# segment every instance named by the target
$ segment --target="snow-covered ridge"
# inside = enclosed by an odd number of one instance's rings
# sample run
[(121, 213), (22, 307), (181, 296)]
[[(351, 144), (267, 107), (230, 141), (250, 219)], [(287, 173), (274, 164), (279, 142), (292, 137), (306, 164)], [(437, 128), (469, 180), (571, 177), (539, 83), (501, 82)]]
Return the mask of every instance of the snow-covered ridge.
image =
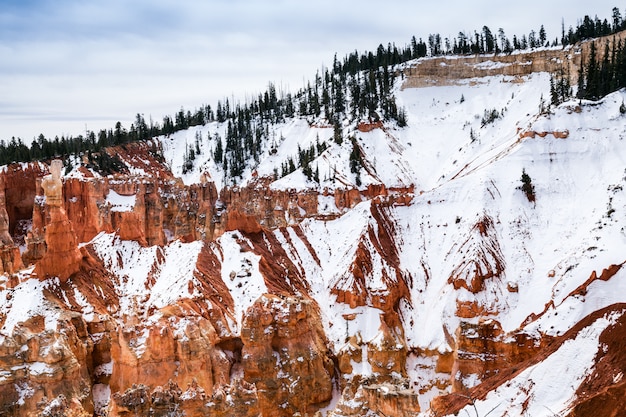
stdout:
[[(496, 319), (506, 333), (522, 329), (534, 337), (561, 335), (593, 311), (623, 301), (619, 273), (613, 280), (591, 283), (584, 301), (567, 295), (587, 280), (591, 273), (624, 262), (625, 244), (623, 218), (613, 213), (625, 209), (623, 153), (624, 120), (618, 109), (626, 94), (618, 91), (598, 103), (582, 103), (580, 110), (572, 111), (579, 103), (565, 103), (547, 114), (537, 114), (550, 80), (547, 74), (538, 72), (519, 81), (507, 76), (493, 76), (452, 86), (436, 86), (398, 91), (398, 99), (407, 109), (409, 125), (405, 130), (392, 127), (361, 132), (352, 126), (356, 139), (372, 170), (360, 172), (363, 184), (384, 184), (390, 187), (413, 185), (420, 191), (409, 206), (389, 208), (400, 261), (396, 267), (408, 278), (410, 298), (400, 300), (399, 309), (404, 336), (397, 336), (411, 350), (447, 353), (455, 349), (449, 338), (463, 321), (477, 324), (486, 317)], [(312, 296), (321, 307), (324, 328), (338, 353), (346, 338), (354, 336), (364, 344), (377, 342), (382, 311), (370, 304), (354, 307), (338, 302), (334, 289), (348, 289), (353, 278), (349, 271), (361, 237), (377, 227), (371, 216), (371, 203), (363, 203), (332, 221), (307, 220), (300, 225), (301, 233), (291, 228), (273, 233), (310, 283)], [(329, 142), (329, 148), (315, 162), (335, 173), (318, 184), (307, 181), (299, 170), (273, 183), (271, 187), (298, 190), (311, 188), (356, 186), (356, 177), (347, 163), (348, 145), (331, 143), (332, 130), (310, 126), (306, 120), (296, 119), (272, 127), (283, 141), (244, 176), (241, 187), (258, 176), (272, 176), (274, 164), (296, 154), (298, 147), (305, 148), (320, 138)], [(493, 230), (489, 232), (497, 251), (488, 253), (488, 260), (496, 254), (503, 268), (474, 293), (464, 288), (454, 289), (449, 280), (458, 265), (484, 250), (476, 226), (485, 217), (492, 219)], [(386, 290), (380, 281), (387, 259), (378, 259), (372, 245), (364, 243), (373, 263), (373, 273), (366, 276), (364, 291)], [(199, 131), (204, 138), (225, 127), (215, 123), (165, 138), (166, 159), (177, 160), (174, 143)], [(538, 198), (532, 204), (519, 189), (523, 169), (531, 176)], [(524, 137), (526, 131), (547, 132), (568, 131), (566, 139), (551, 136)], [(501, 117), (486, 126), (480, 120), (487, 109), (497, 109)], [(228, 285), (232, 271), (247, 269), (237, 256), (234, 264), (222, 273)], [(465, 304), (483, 313), (472, 317), (459, 317), (459, 305)], [(221, 178), (220, 169), (208, 160), (202, 165), (214, 180)], [(468, 387), (482, 382), (476, 375), (462, 376)], [(595, 349), (598, 340), (591, 338), (576, 345)], [(434, 394), (430, 389), (421, 402), (425, 410)], [(468, 246), (462, 245), (476, 232), (479, 239)], [(197, 171), (182, 176), (193, 183)], [(372, 370), (363, 364), (361, 371), (371, 375)], [(554, 401), (555, 409), (563, 405), (562, 398)], [(221, 250), (229, 251), (230, 244), (225, 240)], [(595, 350), (587, 352), (586, 360), (594, 356)], [(485, 273), (480, 266), (471, 273)], [(416, 384), (429, 383), (417, 377)], [(581, 365), (580, 373), (590, 365)], [(210, 147), (208, 140), (200, 145)]]
[[(107, 288), (49, 281), (26, 280), (0, 294), (3, 341), (13, 336), (20, 322), (42, 315), (47, 332), (59, 328), (59, 305), (101, 332), (87, 335), (95, 345), (105, 338), (102, 322), (111, 319), (131, 341), (123, 356), (94, 365), (100, 376), (114, 379), (130, 368), (158, 374), (161, 359), (169, 376), (185, 375), (184, 355), (203, 364), (211, 354), (211, 366), (225, 371), (208, 379), (228, 383), (255, 373), (241, 362), (245, 318), (258, 321), (261, 334), (272, 334), (270, 317), (249, 318), (265, 292), (288, 298), (291, 306), (297, 319), (299, 299), (315, 305), (326, 345), (321, 354), (331, 356), (347, 370), (336, 381), (363, 377), (363, 384), (380, 379), (392, 384), (404, 377), (425, 416), (435, 398), (479, 387), (508, 366), (527, 367), (475, 403), (482, 415), (495, 408), (502, 415), (542, 414), (545, 406), (556, 413), (565, 413), (578, 399), (577, 389), (593, 370), (601, 336), (620, 319), (616, 313), (595, 319), (569, 340), (560, 339), (594, 312), (625, 302), (626, 220), (626, 149), (624, 145), (626, 118), (620, 111), (626, 92), (618, 91), (596, 103), (571, 101), (541, 113), (549, 88), (549, 73), (539, 72), (523, 76), (497, 75), (420, 88), (396, 88), (397, 101), (407, 110), (408, 127), (385, 121), (365, 130), (362, 121), (345, 119), (343, 143), (333, 140), (333, 129), (300, 117), (269, 125), (272, 143), (264, 144), (258, 161), (250, 162), (235, 187), (227, 181), (223, 165), (212, 160), (218, 136), (226, 137), (227, 124), (214, 122), (159, 138), (167, 165), (189, 186), (212, 181), (224, 196), (250, 196), (239, 192), (249, 186), (270, 203), (274, 190), (293, 195), (292, 207), (259, 204), (258, 210), (283, 213), (288, 209), (304, 211), (304, 194), (312, 189), (320, 216), (301, 216), (299, 223), (288, 217), (280, 226), (230, 230), (219, 222), (237, 202), (214, 200), (216, 239), (210, 242), (167, 239), (167, 245), (151, 246), (103, 232), (82, 247), (103, 268), (118, 306), (103, 306)], [(311, 163), (319, 172), (319, 181), (307, 178), (301, 168), (280, 178), (275, 168), (317, 143), (326, 143)], [(109, 191), (105, 200), (112, 211), (134, 212), (141, 198)], [(332, 191), (360, 189), (353, 205), (339, 206)], [(296, 366), (311, 358), (289, 358), (289, 351), (273, 352), (271, 340), (262, 358), (291, 360)], [(556, 340), (561, 344), (532, 366), (522, 360)], [(397, 204), (384, 193), (393, 189), (414, 190), (408, 202)], [(112, 397), (111, 385), (99, 382), (97, 404), (105, 408)], [(536, 199), (531, 202), (520, 188), (522, 171), (531, 177)], [(182, 166), (191, 143), (199, 147), (192, 168)], [(476, 67), (501, 70), (509, 66), (484, 60)], [(160, 357), (154, 347), (170, 348), (182, 356)], [(356, 148), (364, 163), (355, 171), (350, 158)], [(357, 200), (379, 185), (380, 198)], [(281, 381), (295, 382), (301, 375), (289, 375), (280, 369)], [(527, 132), (568, 132), (564, 138), (554, 134), (531, 135)], [(485, 123), (485, 113), (494, 111), (498, 116)], [(45, 293), (52, 292), (60, 301), (47, 300)], [(35, 364), (30, 373), (49, 369)], [(251, 216), (242, 209), (242, 225)], [(476, 353), (473, 343), (486, 349)], [(166, 221), (176, 225), (176, 214)], [(174, 205), (177, 195), (166, 196)], [(125, 348), (123, 336), (115, 341)]]

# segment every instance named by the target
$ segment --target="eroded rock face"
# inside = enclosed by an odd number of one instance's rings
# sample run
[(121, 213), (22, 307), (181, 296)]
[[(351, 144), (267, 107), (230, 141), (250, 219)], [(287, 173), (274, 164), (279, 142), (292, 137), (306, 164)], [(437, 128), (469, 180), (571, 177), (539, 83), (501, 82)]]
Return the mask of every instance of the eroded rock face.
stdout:
[(454, 360), (451, 371), (451, 385), (454, 392), (464, 392), (478, 381), (483, 381), (495, 375), (503, 369), (509, 368), (530, 358), (545, 346), (549, 342), (549, 338), (542, 340), (533, 338), (526, 334), (521, 333), (512, 337), (504, 332), (498, 322), (492, 319), (483, 319), (475, 324), (462, 321), (455, 335)]
[(9, 217), (10, 231), (11, 235), (15, 235), (18, 224), (23, 221), (27, 221), (31, 219), (33, 214), (33, 206), (37, 193), (37, 179), (40, 179), (48, 173), (47, 168), (44, 164), (35, 163), (33, 164), (13, 164), (9, 165), (0, 174), (3, 179), (4, 185), (6, 208)]
[(215, 204), (218, 198), (214, 184), (210, 180), (186, 187), (180, 179), (174, 178), (162, 161), (155, 157), (154, 143), (135, 143), (106, 150), (111, 154), (139, 169), (139, 174), (119, 174), (102, 177), (82, 166), (70, 177), (62, 178), (62, 192), (59, 198), (45, 193), (42, 186), (58, 188), (58, 183), (45, 181), (43, 177), (50, 174), (46, 164), (12, 164), (0, 173), (2, 184), (0, 192), (6, 193), (5, 208), (8, 218), (8, 233), (13, 238), (19, 238), (19, 244), (24, 244), (25, 248), (22, 258), (26, 267), (42, 259), (46, 253), (45, 228), (50, 222), (51, 211), (48, 207), (50, 201), (63, 209), (74, 230), (73, 240), (79, 243), (87, 242), (101, 232), (117, 232), (124, 238), (138, 241), (150, 245), (162, 245), (173, 239), (188, 241), (202, 239), (213, 240), (217, 221), (219, 234), (219, 218), (215, 218)]
[(327, 416), (332, 417), (357, 417), (369, 415), (373, 412), (377, 415), (405, 417), (411, 417), (416, 415), (421, 411), (417, 395), (413, 389), (409, 388), (409, 381), (405, 379), (395, 379), (380, 383), (373, 378), (362, 379), (357, 377), (343, 390), (341, 398), (334, 409)]
[(383, 317), (380, 324), (378, 336), (367, 345), (368, 355), (368, 361), (374, 374), (378, 375), (377, 382), (386, 382), (399, 376), (406, 377), (406, 367), (407, 349), (402, 339), (402, 335), (395, 333), (400, 329), (396, 328), (396, 332), (389, 328)]
[[(430, 199), (414, 199), (414, 186), (394, 189), (379, 183), (363, 189), (311, 190), (274, 190), (263, 177), (247, 187), (231, 187), (218, 191), (207, 175), (190, 187), (174, 177), (154, 152), (156, 142), (131, 144), (107, 150), (134, 169), (102, 177), (84, 166), (62, 181), (57, 169), (39, 165), (22, 165), (0, 172), (0, 273), (19, 270), (18, 238), (25, 236), (24, 264), (36, 263), (41, 282), (14, 274), (6, 288), (35, 281), (45, 286), (46, 312), (30, 311), (22, 324), (17, 319), (5, 327), (11, 303), (0, 305), (0, 415), (207, 416), (253, 416), (314, 415), (336, 395), (341, 397), (329, 416), (413, 415), (426, 410), (425, 393), (433, 403), (432, 411), (442, 415), (458, 412), (465, 391), (481, 395), (551, 353), (553, 338), (542, 333), (526, 334), (522, 328), (505, 333), (497, 320), (510, 298), (528, 296), (528, 290), (509, 268), (506, 230), (497, 214), (478, 213), (475, 221), (448, 228), (448, 218), (436, 225), (447, 231), (427, 236), (426, 229), (406, 205), (431, 205)], [(594, 373), (581, 386), (571, 415), (586, 416), (608, 403), (620, 412), (624, 371), (622, 318), (602, 338)], [(429, 345), (420, 340), (420, 332), (431, 324), (412, 314), (431, 296), (446, 302), (444, 333)], [(337, 257), (332, 236), (324, 236), (331, 222), (368, 199), (352, 224), (338, 223), (354, 233)], [(204, 243), (196, 258), (183, 262), (191, 267), (182, 278), (176, 274), (183, 265), (165, 257), (167, 249), (182, 242)], [(618, 274), (624, 264), (612, 264), (600, 273), (592, 271), (589, 280), (567, 296), (580, 298)], [(496, 58), (507, 75), (524, 75), (522, 57)], [(519, 138), (569, 138), (568, 130), (519, 131)], [(182, 282), (178, 294), (158, 304), (151, 299), (162, 273), (167, 293)], [(447, 246), (430, 258), (412, 235), (424, 235), (424, 246), (433, 245), (433, 236), (442, 238)], [(451, 77), (477, 76), (483, 72), (471, 70), (480, 58), (467, 58)], [(111, 263), (95, 250), (97, 240), (111, 237)], [(531, 323), (556, 307), (553, 298), (539, 316), (533, 312), (521, 325)], [(386, 128), (382, 122), (358, 124), (361, 133)], [(447, 60), (434, 60), (433, 76), (440, 77)], [(552, 51), (532, 64), (551, 68)], [(77, 244), (90, 241), (103, 231), (112, 235), (101, 235), (78, 252)], [(146, 279), (133, 281), (142, 269)], [(15, 293), (8, 291), (2, 294), (9, 300)]]
[[(456, 255), (458, 261), (448, 281), (456, 289), (464, 288), (474, 294), (485, 290), (485, 280), (499, 278), (504, 272), (506, 267), (497, 234), (494, 227), (494, 221), (489, 215), (484, 215), (473, 227), (467, 240), (461, 244)], [(483, 311), (477, 311), (478, 314), (466, 313), (471, 318), (489, 313), (483, 306)], [(467, 316), (463, 313), (462, 317)]]
[(90, 354), (92, 346), (86, 330), (86, 326), (80, 314), (65, 312), (58, 319), (56, 328), (47, 327), (44, 316), (34, 316), (29, 320), (19, 324), (13, 331), (12, 337), (2, 337), (0, 345), (0, 367), (3, 371), (0, 386), (0, 412), (6, 415), (27, 416), (45, 415), (47, 411), (61, 414), (48, 414), (86, 417), (93, 415), (93, 404), (91, 394), (92, 381), (89, 375)]
[(49, 277), (57, 277), (64, 281), (79, 270), (82, 255), (78, 247), (76, 235), (64, 209), (63, 198), (63, 185), (61, 180), (62, 160), (53, 160), (50, 167), (50, 174), (44, 177), (41, 184), (45, 194), (45, 204), (50, 220), (45, 227), (46, 254), (37, 262), (34, 273), (41, 279)]
[(182, 415), (190, 417), (203, 417), (209, 415), (219, 417), (252, 417), (262, 415), (258, 407), (257, 394), (254, 386), (237, 379), (232, 386), (219, 386), (210, 395), (195, 382), (190, 383), (184, 392), (176, 383), (169, 381), (165, 386), (158, 386), (153, 389), (143, 384), (136, 384), (121, 393), (114, 393), (108, 415), (124, 417), (137, 416), (144, 416), (167, 417), (174, 415)]
[[(455, 63), (445, 57), (436, 57), (432, 59), (421, 60), (404, 71), (405, 79), (402, 88), (412, 88), (436, 85), (449, 85), (457, 83), (461, 80), (488, 76), (503, 75), (514, 77), (519, 77), (539, 72), (545, 72), (554, 73), (560, 70), (563, 62), (569, 62), (570, 68), (579, 68), (582, 56), (588, 56), (592, 42), (585, 42), (572, 48), (540, 50), (513, 54), (497, 54), (489, 58), (496, 65), (479, 65), (485, 62), (484, 57), (471, 55), (473, 56), (454, 57)], [(603, 56), (605, 42), (611, 44), (624, 39), (624, 31), (615, 35), (595, 40), (598, 55)], [(576, 83), (577, 77), (576, 71), (570, 71), (571, 84)]]
[[(118, 174), (101, 177), (82, 166), (72, 177), (61, 178), (61, 194), (47, 194), (42, 187), (59, 188), (57, 183), (43, 179), (50, 174), (46, 164), (12, 165), (0, 175), (5, 183), (9, 237), (18, 237), (25, 247), (20, 260), (13, 260), (13, 269), (17, 270), (23, 264), (27, 266), (43, 259), (47, 251), (45, 231), (48, 227), (52, 240), (58, 240), (71, 223), (74, 233), (70, 244), (87, 242), (101, 232), (116, 232), (124, 239), (137, 241), (145, 245), (162, 245), (173, 239), (191, 241), (200, 239), (210, 241), (220, 236), (224, 231), (237, 229), (252, 233), (297, 224), (307, 217), (334, 219), (342, 212), (353, 207), (364, 199), (374, 199), (377, 204), (409, 204), (413, 190), (396, 190), (392, 193), (384, 187), (371, 186), (361, 191), (353, 189), (338, 189), (331, 192), (275, 190), (262, 186), (267, 178), (245, 187), (224, 188), (219, 196), (214, 184), (206, 177), (198, 184), (185, 186), (180, 179), (174, 178), (162, 161), (155, 157), (154, 144), (134, 143), (106, 150), (111, 154), (133, 167), (144, 174)], [(64, 223), (63, 216), (55, 216), (55, 225), (51, 225), (51, 207), (63, 209), (70, 224)], [(335, 207), (319, 207), (319, 200), (331, 196)], [(18, 253), (12, 248), (3, 258), (15, 257)], [(62, 275), (74, 270), (76, 265), (68, 265)], [(68, 262), (75, 258), (65, 253)], [(0, 212), (0, 229), (2, 221)]]
[[(45, 408), (64, 415), (166, 415), (175, 411), (190, 416), (277, 416), (314, 413), (331, 401), (334, 386), (344, 392), (332, 416), (363, 416), (372, 410), (383, 415), (411, 416), (421, 411), (417, 391), (407, 384), (408, 349), (398, 305), (410, 299), (410, 276), (402, 269), (392, 206), (410, 204), (411, 189), (391, 191), (382, 186), (355, 193), (345, 190), (332, 195), (338, 207), (350, 207), (363, 198), (372, 198), (371, 216), (348, 263), (345, 287), (340, 279), (329, 291), (339, 302), (355, 308), (372, 306), (380, 311), (378, 334), (372, 341), (352, 336), (335, 358), (324, 332), (317, 303), (310, 299), (311, 286), (290, 248), (283, 241), (300, 244), (318, 266), (321, 261), (299, 225), (270, 232), (267, 228), (316, 216), (319, 194), (241, 190), (220, 201), (211, 182), (185, 187), (180, 181), (89, 177), (84, 179), (66, 179), (60, 198), (56, 179), (42, 181), (44, 194), (35, 199), (29, 252), (41, 271), (50, 257), (76, 248), (76, 239), (55, 239), (55, 222), (62, 225), (60, 234), (76, 226), (74, 234), (88, 240), (101, 231), (117, 233), (122, 239), (137, 241), (144, 249), (176, 237), (184, 241), (213, 238), (230, 229), (240, 230), (236, 239), (241, 252), (253, 252), (268, 292), (247, 309), (239, 330), (233, 315), (235, 303), (222, 275), (223, 247), (206, 245), (200, 253), (188, 283), (189, 296), (163, 308), (151, 306), (123, 312), (113, 279), (86, 246), (70, 273), (62, 271), (55, 297), (59, 310), (84, 311), (86, 305), (95, 306), (88, 323), (74, 318), (58, 330), (32, 332), (25, 338), (19, 329), (5, 340), (7, 368), (17, 367), (11, 360), (20, 355), (24, 370), (48, 361), (51, 371), (38, 375), (20, 374), (19, 366), (0, 386), (6, 410), (27, 416), (40, 414)], [(496, 321), (477, 320), (483, 315), (497, 312), (477, 304), (457, 304), (457, 317), (467, 319), (449, 339), (452, 352), (428, 352), (437, 367), (437, 379), (427, 382), (443, 392), (465, 392), (473, 381), (484, 381), (536, 354), (546, 343), (523, 335), (504, 334)], [(493, 219), (485, 215), (469, 227), (467, 242), (459, 242), (448, 286), (477, 296), (503, 277), (505, 268)], [(53, 359), (36, 356), (23, 357), (25, 344), (33, 351), (44, 351), (39, 345), (54, 346), (68, 344)], [(48, 247), (38, 259), (35, 243), (40, 230), (45, 230)], [(620, 267), (614, 267), (589, 280), (608, 280)], [(365, 368), (375, 376), (365, 378), (357, 373)], [(293, 212), (276, 210), (278, 204), (290, 207)], [(148, 298), (137, 298), (134, 303), (141, 307)], [(78, 334), (65, 339), (61, 337), (70, 331)], [(371, 284), (375, 277), (380, 283), (374, 288)], [(31, 324), (40, 330), (43, 324)]]
[(144, 246), (162, 245), (173, 239), (188, 241), (212, 238), (214, 229), (213, 218), (214, 207), (217, 196), (213, 183), (198, 184), (188, 187), (178, 180), (169, 177), (149, 176), (126, 176), (82, 179), (70, 178), (63, 184), (66, 194), (65, 203), (69, 218), (77, 229), (77, 235), (82, 242), (88, 241), (101, 232), (117, 232), (123, 239), (138, 241)]
[(117, 338), (111, 341), (111, 355), (113, 362), (111, 385), (112, 392), (122, 392), (137, 384), (144, 384), (151, 387), (162, 385), (164, 381), (171, 379), (180, 386), (185, 386), (193, 381), (208, 392), (212, 392), (215, 386), (229, 383), (231, 363), (224, 351), (216, 346), (218, 338), (214, 329), (208, 320), (198, 317), (181, 318), (170, 317), (148, 327), (140, 324), (133, 326), (127, 325), (117, 334)]
[(626, 315), (621, 315), (619, 319), (605, 330), (600, 337), (601, 344), (596, 356), (594, 368), (577, 391), (577, 403), (568, 416), (573, 417), (583, 417), (599, 415), (605, 416), (617, 416), (626, 414), (626, 404), (623, 400), (626, 394), (626, 381), (623, 376), (626, 371), (626, 349), (624, 349), (626, 326)]
[[(233, 339), (229, 342), (221, 341), (207, 320), (198, 317), (181, 319), (170, 316), (149, 327), (117, 327), (111, 320), (95, 321), (88, 325), (77, 315), (63, 325), (74, 337), (61, 344), (57, 342), (66, 332), (41, 331), (45, 326), (43, 317), (38, 317), (23, 326), (26, 330), (17, 329), (11, 338), (5, 338), (3, 359), (8, 368), (26, 362), (26, 374), (15, 373), (11, 378), (11, 384), (0, 384), (5, 400), (3, 406), (5, 410), (19, 409), (19, 415), (32, 415), (54, 394), (62, 393), (66, 399), (83, 399), (80, 403), (59, 402), (65, 415), (90, 415), (95, 411), (98, 416), (105, 412), (95, 397), (92, 403), (90, 386), (107, 387), (110, 396), (106, 408), (108, 416), (165, 415), (174, 411), (190, 416), (275, 416), (316, 410), (332, 398), (333, 363), (328, 355), (326, 341), (313, 305), (310, 301), (266, 295), (257, 301), (244, 317), (243, 344)], [(28, 346), (28, 358), (15, 353), (25, 351), (24, 346)], [(231, 373), (233, 365), (240, 369), (238, 376)], [(19, 395), (28, 395), (27, 401), (19, 403)], [(74, 410), (86, 410), (85, 414), (69, 414)], [(45, 370), (38, 376), (38, 366)]]
[(6, 273), (8, 274), (12, 274), (23, 267), (19, 249), (11, 237), (9, 229), (9, 216), (6, 207), (5, 186), (3, 177), (0, 176), (0, 274)]
[(297, 412), (308, 413), (325, 404), (332, 398), (334, 365), (327, 351), (327, 343), (314, 302), (304, 299), (266, 295), (258, 300), (247, 312), (243, 322), (242, 337), (242, 364), (245, 380), (256, 386), (260, 408), (264, 417), (290, 415)]

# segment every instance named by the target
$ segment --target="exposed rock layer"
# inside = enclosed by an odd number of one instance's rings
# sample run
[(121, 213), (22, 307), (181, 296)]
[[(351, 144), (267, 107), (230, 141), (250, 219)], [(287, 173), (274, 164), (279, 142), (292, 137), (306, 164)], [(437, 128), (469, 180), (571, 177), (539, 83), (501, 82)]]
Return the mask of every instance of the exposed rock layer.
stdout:
[(486, 57), (481, 55), (447, 57), (443, 56), (420, 60), (415, 64), (404, 70), (405, 79), (402, 88), (414, 88), (438, 85), (451, 85), (456, 84), (464, 80), (489, 76), (504, 75), (512, 77), (520, 77), (539, 72), (555, 73), (561, 70), (566, 71), (568, 65), (572, 86), (577, 82), (577, 73), (576, 69), (580, 67), (581, 57), (588, 57), (592, 41), (596, 44), (598, 59), (602, 60), (605, 42), (612, 46), (614, 40), (618, 42), (626, 37), (623, 31), (615, 35), (590, 41), (563, 49), (559, 48), (543, 49), (527, 52), (517, 52), (513, 54), (498, 54)]
[[(430, 409), (437, 414), (455, 413), (556, 351), (584, 327), (585, 321), (561, 337), (515, 330), (505, 332), (495, 317), (506, 306), (504, 296), (521, 294), (516, 282), (504, 280), (521, 271), (508, 271), (496, 224), (502, 220), (485, 213), (470, 223), (457, 222), (461, 239), (450, 242), (449, 251), (428, 266), (424, 260), (410, 259), (423, 268), (423, 277), (402, 267), (417, 249), (404, 247), (395, 214), (398, 207), (432, 202), (414, 202), (414, 188), (393, 189), (381, 184), (364, 188), (317, 191), (273, 190), (262, 177), (246, 187), (231, 187), (219, 191), (205, 175), (200, 183), (188, 187), (171, 175), (151, 143), (137, 143), (107, 151), (144, 174), (101, 177), (82, 166), (80, 174), (61, 181), (57, 172), (52, 185), (45, 165), (12, 165), (0, 174), (0, 256), (5, 288), (35, 284), (15, 274), (22, 266), (17, 241), (24, 239), (24, 264), (35, 264), (43, 294), (37, 305), (25, 305), (27, 321), (11, 322), (2, 310), (0, 322), (6, 331), (0, 338), (0, 414), (15, 415), (123, 416), (183, 414), (189, 416), (253, 416), (312, 415), (329, 404), (335, 391), (343, 394), (329, 416), (393, 415), (412, 416), (429, 406), (418, 402), (424, 391), (437, 390)], [(594, 370), (581, 385), (570, 415), (585, 416), (622, 409), (618, 400), (623, 394), (623, 315), (602, 336)], [(407, 340), (429, 323), (406, 323), (405, 314), (416, 306), (410, 292), (426, 290), (436, 263), (446, 264), (443, 292), (454, 293), (451, 325), (442, 327), (448, 349), (410, 349)], [(307, 218), (324, 225), (365, 201), (366, 220), (341, 260), (347, 267), (333, 276), (306, 276), (325, 262), (306, 236)], [(157, 275), (166, 269), (165, 244), (176, 239), (182, 242), (205, 241), (176, 301), (158, 303), (151, 299)], [(409, 74), (409, 86), (415, 77), (458, 78), (496, 73), (522, 76), (527, 68), (522, 57), (493, 57), (504, 66), (476, 71), (480, 58), (461, 59), (457, 69), (446, 69), (446, 58), (424, 61), (424, 74)], [(115, 275), (113, 266), (123, 267), (122, 252), (150, 248), (158, 245), (148, 273), (131, 302), (119, 290), (132, 281), (129, 273)], [(138, 242), (137, 246), (124, 246), (108, 270), (91, 243), (78, 250), (78, 244), (90, 241), (101, 232), (114, 233), (123, 241)], [(565, 296), (565, 300), (584, 298), (593, 285), (614, 279), (624, 264), (611, 264)], [(336, 323), (328, 322), (314, 297), (324, 283), (332, 302), (346, 311)], [(534, 54), (530, 71), (553, 68), (553, 58), (565, 52), (543, 51)], [(523, 138), (569, 138), (569, 130), (516, 132)], [(431, 371), (417, 390), (409, 385), (409, 367)], [(555, 312), (552, 300), (541, 314), (532, 314), (520, 324), (528, 325)], [(346, 338), (335, 347), (326, 334), (346, 325)], [(384, 128), (382, 123), (363, 123), (356, 127), (361, 133)], [(367, 323), (358, 322), (366, 307), (376, 310)], [(424, 234), (412, 217), (405, 229)], [(335, 212), (320, 208), (320, 201), (334, 201)], [(361, 326), (359, 333), (348, 335), (348, 326)], [(620, 305), (585, 318), (620, 310)], [(228, 236), (229, 249), (215, 239)], [(15, 292), (5, 292), (9, 302)], [(237, 260), (245, 264), (237, 271)]]

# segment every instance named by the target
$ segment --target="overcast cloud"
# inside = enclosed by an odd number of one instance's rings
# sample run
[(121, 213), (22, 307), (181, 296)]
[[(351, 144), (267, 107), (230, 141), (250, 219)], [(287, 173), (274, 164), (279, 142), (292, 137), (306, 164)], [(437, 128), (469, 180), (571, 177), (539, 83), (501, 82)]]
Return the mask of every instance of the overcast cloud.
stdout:
[(354, 50), (375, 50), (379, 43), (408, 44), (412, 35), (426, 39), (430, 33), (439, 33), (444, 37), (455, 37), (459, 31), (472, 32), (487, 24), (494, 32), (502, 26), (508, 36), (525, 34), (544, 25), (550, 40), (560, 36), (561, 20), (572, 27), (585, 15), (609, 18), (616, 2), (603, 0), (547, 1), (531, 0), (510, 3), (486, 1), (462, 1), (432, 2), (397, 0), (375, 1), (333, 0), (302, 1), (288, 0), (257, 1), (251, 0), (4, 0), (0, 6), (0, 139), (9, 140), (13, 135), (28, 141), (40, 133), (52, 137), (112, 127), (118, 119), (128, 128), (137, 112), (160, 121), (165, 114), (172, 114), (182, 106), (189, 109), (227, 97), (242, 100), (263, 90), (269, 81), (292, 91), (301, 87), (323, 64), (330, 65), (336, 52), (340, 58)]

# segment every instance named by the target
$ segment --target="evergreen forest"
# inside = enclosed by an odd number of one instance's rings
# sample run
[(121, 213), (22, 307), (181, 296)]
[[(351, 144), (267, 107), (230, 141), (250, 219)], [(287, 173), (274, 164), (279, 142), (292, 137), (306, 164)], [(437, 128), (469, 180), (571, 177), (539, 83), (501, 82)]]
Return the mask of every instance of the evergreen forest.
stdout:
[[(613, 8), (611, 20), (585, 17), (567, 31), (563, 25), (560, 39), (549, 40), (543, 25), (536, 31), (509, 39), (501, 27), (495, 32), (486, 26), (472, 33), (459, 32), (455, 39), (443, 38), (438, 34), (430, 34), (426, 41), (413, 37), (405, 47), (398, 47), (394, 44), (381, 45), (374, 51), (360, 53), (356, 51), (339, 60), (335, 54), (332, 66), (318, 70), (313, 79), (295, 93), (278, 91), (272, 82), (265, 91), (246, 103), (232, 102), (227, 98), (214, 105), (203, 105), (193, 111), (182, 108), (172, 116), (166, 116), (158, 123), (138, 112), (128, 129), (118, 121), (113, 128), (87, 132), (83, 135), (46, 138), (42, 133), (29, 144), (18, 137), (0, 141), (0, 165), (56, 158), (66, 158), (70, 155), (87, 155), (90, 161), (96, 159), (103, 148), (139, 141), (144, 141), (160, 135), (169, 135), (188, 128), (214, 122), (226, 123), (225, 139), (217, 138), (212, 157), (221, 164), (227, 176), (234, 178), (241, 176), (248, 161), (258, 160), (263, 149), (271, 149), (272, 143), (269, 126), (294, 117), (306, 118), (315, 123), (323, 123), (334, 128), (334, 141), (340, 144), (343, 140), (342, 123), (346, 118), (353, 121), (394, 121), (400, 128), (406, 126), (407, 118), (405, 110), (399, 107), (393, 94), (395, 85), (402, 73), (397, 65), (425, 56), (485, 54), (505, 54), (530, 48), (565, 46), (584, 40), (610, 35), (626, 29), (626, 23), (618, 8)], [(605, 45), (601, 61), (594, 45), (579, 69), (578, 98), (596, 100), (611, 92), (626, 86), (626, 44), (618, 41)], [(297, 164), (310, 179), (320, 176), (308, 165), (327, 145), (319, 142), (310, 149), (299, 150), (297, 160), (286, 161), (276, 174), (285, 175), (294, 171)], [(551, 81), (552, 104), (557, 104), (571, 97), (571, 88), (564, 72)], [(187, 169), (191, 169), (196, 153), (201, 152), (196, 139), (196, 145), (188, 145), (186, 152)], [(354, 154), (350, 164), (358, 164), (359, 156)]]

